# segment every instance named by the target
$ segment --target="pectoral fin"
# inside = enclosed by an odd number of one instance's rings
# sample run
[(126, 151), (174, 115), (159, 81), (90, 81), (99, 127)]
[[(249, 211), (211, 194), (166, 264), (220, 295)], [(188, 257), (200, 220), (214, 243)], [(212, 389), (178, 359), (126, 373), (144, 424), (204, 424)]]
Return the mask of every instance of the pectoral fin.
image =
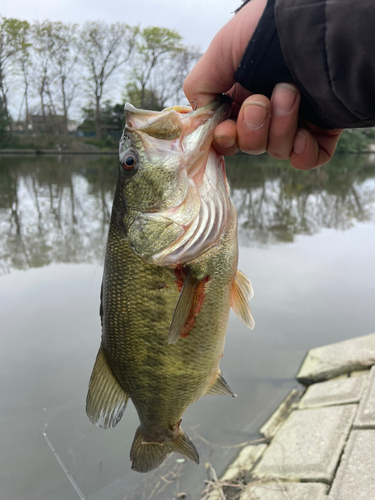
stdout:
[(129, 398), (118, 382), (111, 369), (108, 363), (102, 348), (100, 348), (96, 360), (91, 377), (86, 402), (86, 412), (91, 422), (100, 427), (106, 428), (115, 427), (120, 420), (125, 410), (127, 402)]
[(217, 378), (214, 383), (205, 394), (206, 395), (229, 395), (233, 397), (237, 397), (236, 396), (231, 389), (225, 380), (221, 372), (219, 372)]
[(231, 297), (231, 305), (233, 310), (238, 317), (252, 330), (255, 326), (255, 322), (253, 317), (251, 311), (249, 303), (254, 294), (251, 282), (244, 273), (238, 270), (232, 284)]
[(208, 278), (202, 280), (198, 280), (192, 276), (191, 270), (189, 269), (182, 287), (169, 330), (168, 343), (171, 344), (175, 344), (181, 336), (187, 336), (189, 332), (194, 325), (196, 315), (201, 307), (204, 295), (204, 285), (207, 281)]

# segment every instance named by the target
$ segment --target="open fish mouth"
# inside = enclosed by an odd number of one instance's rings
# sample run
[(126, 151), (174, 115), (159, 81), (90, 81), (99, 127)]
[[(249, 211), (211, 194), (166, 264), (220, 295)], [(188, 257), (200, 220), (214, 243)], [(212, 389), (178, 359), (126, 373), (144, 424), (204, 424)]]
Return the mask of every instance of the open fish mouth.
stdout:
[[(151, 263), (162, 266), (178, 266), (196, 258), (220, 239), (226, 225), (230, 210), (229, 188), (226, 180), (224, 159), (211, 146), (215, 127), (229, 116), (231, 100), (226, 95), (221, 101), (217, 100), (202, 108), (192, 111), (190, 107), (167, 108), (164, 112), (154, 112), (138, 110), (127, 103), (127, 131), (135, 132), (141, 140), (146, 156), (152, 162), (155, 148), (164, 148), (178, 155), (178, 189), (178, 193), (167, 207), (162, 210), (138, 212), (129, 234), (142, 226), (143, 238), (135, 238), (133, 247), (137, 253)], [(147, 235), (144, 229), (147, 225)]]

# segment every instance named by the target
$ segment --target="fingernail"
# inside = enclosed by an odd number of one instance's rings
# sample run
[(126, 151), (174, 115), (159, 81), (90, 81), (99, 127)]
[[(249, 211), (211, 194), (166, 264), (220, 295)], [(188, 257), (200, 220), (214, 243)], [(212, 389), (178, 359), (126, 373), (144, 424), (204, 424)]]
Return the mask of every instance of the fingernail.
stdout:
[(306, 137), (302, 132), (298, 132), (295, 138), (293, 147), (293, 151), (298, 154), (303, 153), (304, 149), (305, 151), (306, 141)]
[(269, 111), (269, 107), (261, 102), (257, 101), (250, 101), (245, 105), (244, 114), (244, 123), (247, 128), (254, 130), (261, 128), (263, 126), (267, 119)]
[(283, 83), (280, 83), (275, 86), (274, 92), (272, 100), (272, 116), (284, 116), (288, 114), (292, 109), (296, 100), (297, 96), (297, 92), (296, 88), (291, 85)]
[(215, 134), (214, 138), (218, 145), (224, 149), (228, 149), (232, 148), (235, 144), (236, 140), (232, 137), (221, 135), (216, 136)]

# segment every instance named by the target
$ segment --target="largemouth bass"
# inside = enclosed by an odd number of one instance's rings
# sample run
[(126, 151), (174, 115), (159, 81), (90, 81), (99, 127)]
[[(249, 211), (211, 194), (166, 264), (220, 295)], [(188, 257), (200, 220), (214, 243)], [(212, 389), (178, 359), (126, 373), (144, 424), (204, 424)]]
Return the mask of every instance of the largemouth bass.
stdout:
[(105, 428), (114, 427), (122, 417), (129, 397), (136, 408), (140, 421), (130, 453), (133, 471), (146, 472), (159, 466), (169, 452), (176, 451), (199, 464), (199, 456), (193, 444), (181, 428), (181, 419), (188, 406), (206, 394), (234, 395), (219, 370), (219, 362), (223, 354), (225, 337), (230, 308), (251, 328), (255, 325), (248, 303), (253, 294), (250, 280), (237, 269), (238, 256), (236, 211), (230, 199), (223, 158), (211, 147), (214, 128), (229, 115), (230, 99), (224, 96), (205, 107), (192, 111), (190, 107), (173, 107), (160, 112), (140, 110), (128, 104), (125, 108), (126, 124), (120, 143), (118, 180), (115, 193), (108, 238), (101, 295), (102, 340), (90, 381), (87, 399), (87, 413), (92, 423)]

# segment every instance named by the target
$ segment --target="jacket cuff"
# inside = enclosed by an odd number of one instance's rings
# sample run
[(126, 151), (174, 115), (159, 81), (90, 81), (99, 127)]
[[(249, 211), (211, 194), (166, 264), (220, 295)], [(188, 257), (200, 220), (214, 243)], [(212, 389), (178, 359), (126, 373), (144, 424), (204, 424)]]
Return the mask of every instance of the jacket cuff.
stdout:
[(293, 77), (287, 65), (282, 52), (278, 33), (275, 20), (275, 0), (268, 0), (266, 7), (254, 33), (248, 45), (241, 61), (235, 73), (235, 80), (248, 90), (255, 94), (262, 94), (270, 98), (275, 85), (282, 82), (297, 84), (301, 92), (301, 102), (299, 112), (300, 118), (321, 127), (328, 129), (333, 128), (315, 111), (303, 89), (296, 81)]

